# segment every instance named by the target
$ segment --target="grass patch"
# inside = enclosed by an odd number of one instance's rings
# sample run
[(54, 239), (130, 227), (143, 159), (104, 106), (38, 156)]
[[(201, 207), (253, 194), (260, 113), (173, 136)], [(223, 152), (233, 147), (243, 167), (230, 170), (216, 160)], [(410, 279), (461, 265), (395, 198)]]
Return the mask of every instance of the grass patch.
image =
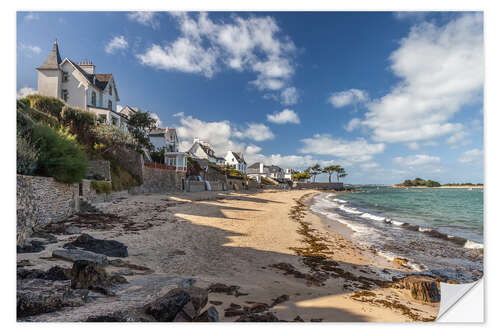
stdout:
[(141, 183), (139, 179), (123, 168), (114, 160), (110, 160), (110, 164), (112, 183), (112, 191), (120, 191), (127, 190), (135, 186), (139, 186)]
[(109, 183), (110, 182), (93, 180), (91, 183), (91, 188), (93, 188), (96, 192), (98, 194), (106, 193), (107, 194), (111, 193), (112, 187), (113, 186)]

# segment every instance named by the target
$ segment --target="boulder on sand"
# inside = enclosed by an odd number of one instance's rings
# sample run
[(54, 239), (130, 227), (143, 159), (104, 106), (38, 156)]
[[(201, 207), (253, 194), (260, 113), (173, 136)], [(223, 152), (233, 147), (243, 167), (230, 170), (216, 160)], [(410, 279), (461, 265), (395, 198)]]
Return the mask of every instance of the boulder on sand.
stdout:
[(409, 290), (412, 297), (417, 300), (424, 302), (432, 303), (440, 301), (440, 292), (438, 284), (434, 279), (426, 277), (416, 276), (410, 276), (402, 279), (397, 282), (393, 285), (395, 288), (399, 288)]
[(97, 239), (87, 234), (81, 234), (77, 239), (72, 242), (66, 244), (62, 247), (69, 248), (77, 247), (92, 252), (102, 254), (113, 257), (128, 257), (127, 246), (122, 243), (115, 240), (107, 240)]
[(107, 257), (104, 255), (82, 250), (74, 249), (57, 249), (52, 252), (52, 257), (61, 259), (73, 262), (80, 260), (86, 260), (93, 261), (100, 265), (107, 265), (108, 263)]
[(122, 283), (127, 282), (122, 276), (110, 276), (105, 272), (103, 268), (92, 261), (86, 260), (78, 260), (73, 265), (71, 272), (71, 288), (76, 289), (89, 289), (101, 292), (107, 295), (111, 295), (115, 294), (109, 289), (114, 283)]

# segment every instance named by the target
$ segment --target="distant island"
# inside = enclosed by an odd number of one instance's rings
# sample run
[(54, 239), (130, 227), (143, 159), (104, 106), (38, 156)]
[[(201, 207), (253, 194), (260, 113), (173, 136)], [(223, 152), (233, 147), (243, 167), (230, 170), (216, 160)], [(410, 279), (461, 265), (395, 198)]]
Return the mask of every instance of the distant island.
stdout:
[(442, 185), (438, 182), (433, 180), (426, 180), (418, 177), (410, 181), (409, 178), (403, 182), (399, 184), (393, 185), (396, 187), (435, 187), (448, 188), (469, 187), (482, 188), (484, 184), (480, 183), (474, 184), (469, 182), (465, 183), (447, 183)]

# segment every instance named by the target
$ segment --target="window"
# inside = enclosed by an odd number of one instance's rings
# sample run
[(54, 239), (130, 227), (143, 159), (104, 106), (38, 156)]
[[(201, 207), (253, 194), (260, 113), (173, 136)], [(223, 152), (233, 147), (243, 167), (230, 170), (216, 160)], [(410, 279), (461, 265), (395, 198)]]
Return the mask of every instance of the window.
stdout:
[(114, 117), (112, 117), (112, 125), (117, 126), (118, 124), (118, 119)]
[(108, 101), (108, 109), (111, 110), (112, 110), (112, 101)]
[(109, 89), (109, 95), (112, 96), (112, 87), (110, 84)]
[(63, 89), (62, 92), (62, 96), (64, 101), (67, 102), (69, 97), (69, 94), (67, 90), (65, 89)]
[(96, 106), (96, 94), (93, 90), (91, 96), (91, 104), (92, 106)]
[(68, 72), (64, 72), (63, 70), (62, 76), (62, 80), (63, 82), (67, 82), (69, 77), (69, 73)]
[(106, 121), (106, 115), (104, 114), (100, 114), (98, 120), (100, 123), (105, 123)]

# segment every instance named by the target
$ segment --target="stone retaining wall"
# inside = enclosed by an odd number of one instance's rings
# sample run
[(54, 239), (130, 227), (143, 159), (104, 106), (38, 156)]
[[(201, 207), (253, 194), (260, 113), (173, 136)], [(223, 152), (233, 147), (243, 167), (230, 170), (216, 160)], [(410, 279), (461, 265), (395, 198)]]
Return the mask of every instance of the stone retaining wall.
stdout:
[(140, 178), (140, 181), (143, 182), (143, 176), (144, 160), (142, 155), (136, 151), (125, 148), (119, 147), (110, 153), (116, 161), (121, 167), (129, 172), (133, 175)]
[(92, 180), (84, 179), (82, 181), (82, 185), (80, 198), (92, 204), (95, 203), (99, 203), (106, 202), (110, 201), (110, 194), (103, 193), (101, 194), (97, 194), (95, 190), (91, 187)]
[(343, 183), (331, 183), (323, 182), (319, 183), (294, 183), (293, 186), (294, 189), (315, 189), (334, 190), (343, 190), (344, 188)]
[(186, 188), (188, 192), (201, 192), (206, 190), (205, 183), (204, 181), (199, 181), (189, 180), (187, 183), (187, 188)]
[(17, 199), (17, 244), (23, 244), (26, 238), (30, 236), (32, 232), (40, 227), (52, 222), (56, 222), (64, 219), (70, 216), (79, 210), (79, 191), (78, 184), (68, 184), (60, 183), (49, 177), (44, 177), (17, 175), (17, 189), (16, 193)]
[(111, 179), (110, 162), (106, 160), (90, 160), (88, 161), (89, 167), (89, 171), (87, 174), (87, 178), (92, 179), (94, 175), (98, 175), (98, 176), (102, 177), (102, 179), (107, 181), (111, 181)]
[(183, 179), (185, 183), (185, 173), (172, 170), (148, 167), (149, 166), (143, 166), (142, 171), (142, 185), (129, 189), (129, 193), (133, 194), (152, 193), (183, 191)]
[(211, 191), (223, 191), (227, 189), (226, 187), (227, 187), (225, 182), (217, 181), (211, 181), (209, 182), (211, 189)]

